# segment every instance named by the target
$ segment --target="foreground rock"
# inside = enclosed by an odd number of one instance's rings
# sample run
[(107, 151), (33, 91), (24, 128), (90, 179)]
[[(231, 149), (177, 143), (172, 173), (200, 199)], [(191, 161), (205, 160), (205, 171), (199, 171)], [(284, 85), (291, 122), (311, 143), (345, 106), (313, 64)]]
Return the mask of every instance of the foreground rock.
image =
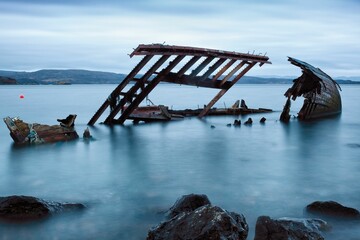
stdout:
[(174, 205), (170, 209), (168, 214), (169, 220), (162, 223), (148, 232), (147, 240), (162, 240), (185, 239), (197, 239), (218, 240), (222, 239), (235, 240), (246, 240), (248, 233), (248, 225), (243, 215), (232, 212), (229, 212), (217, 206), (212, 206), (207, 196), (205, 195), (189, 194), (191, 195), (185, 195), (178, 199)]
[(197, 209), (194, 211), (180, 214), (166, 222), (162, 223), (155, 228), (149, 231), (147, 240), (161, 240), (184, 239), (199, 239), (218, 240), (222, 239), (235, 240), (245, 240), (248, 233), (248, 226), (243, 215), (231, 212), (227, 212), (219, 207), (207, 205)]
[(324, 238), (321, 233), (321, 231), (327, 230), (329, 227), (325, 221), (318, 219), (297, 219), (283, 218), (276, 220), (272, 219), (267, 216), (260, 216), (257, 220), (255, 232), (255, 236), (254, 240), (318, 240), (323, 240)]
[(54, 213), (71, 210), (76, 210), (85, 208), (84, 204), (75, 203), (77, 204), (67, 203), (50, 202), (41, 199), (29, 196), (9, 196), (7, 197), (0, 197), (0, 219), (7, 220), (30, 220), (44, 218)]
[(195, 210), (200, 207), (207, 205), (211, 205), (211, 204), (207, 196), (202, 194), (188, 194), (190, 195), (185, 195), (178, 199), (168, 212), (168, 218), (172, 218), (181, 213), (185, 213), (194, 211)]
[(306, 207), (307, 212), (313, 214), (321, 215), (323, 216), (339, 218), (354, 219), (360, 219), (360, 212), (356, 209), (344, 206), (334, 201), (317, 201), (310, 204)]

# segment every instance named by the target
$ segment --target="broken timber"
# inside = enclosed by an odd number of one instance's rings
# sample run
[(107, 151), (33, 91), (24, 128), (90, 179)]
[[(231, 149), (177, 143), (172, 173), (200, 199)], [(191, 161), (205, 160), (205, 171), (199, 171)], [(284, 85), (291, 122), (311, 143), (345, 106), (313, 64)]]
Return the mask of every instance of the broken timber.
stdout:
[[(141, 44), (130, 54), (130, 58), (136, 55), (145, 56), (125, 78), (113, 91), (100, 107), (90, 120), (87, 125), (94, 125), (107, 108), (110, 107), (110, 113), (104, 121), (105, 124), (123, 124), (137, 107), (160, 82), (164, 82), (203, 87), (220, 89), (219, 93), (214, 97), (198, 115), (200, 117), (206, 116), (214, 104), (243, 76), (254, 66), (258, 63), (261, 66), (266, 63), (271, 64), (268, 57), (259, 55), (217, 50), (212, 49), (156, 44), (145, 45)], [(191, 57), (178, 70), (174, 70), (187, 57)], [(137, 76), (144, 68), (148, 69), (145, 74), (138, 78)], [(131, 84), (127, 91), (122, 91), (128, 86), (131, 81), (135, 81), (135, 84)], [(156, 61), (152, 64), (149, 64), (154, 57)], [(121, 111), (120, 117), (116, 119), (116, 115)], [(202, 59), (201, 64), (195, 64)], [(215, 76), (210, 76), (216, 72)]]

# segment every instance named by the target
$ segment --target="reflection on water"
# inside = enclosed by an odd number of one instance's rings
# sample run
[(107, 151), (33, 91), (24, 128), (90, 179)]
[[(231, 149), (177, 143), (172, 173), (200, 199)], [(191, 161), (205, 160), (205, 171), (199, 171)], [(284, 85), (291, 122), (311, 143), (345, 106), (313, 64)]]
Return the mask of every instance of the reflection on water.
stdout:
[[(348, 112), (349, 98), (358, 99), (357, 90), (345, 88), (343, 92), (344, 112), (340, 117), (304, 123), (293, 120), (287, 125), (277, 121), (280, 112), (251, 116), (254, 120), (253, 126), (227, 127), (226, 123), (232, 123), (236, 117), (209, 117), (204, 120), (189, 118), (177, 122), (144, 124), (108, 127), (99, 124), (89, 129), (95, 140), (87, 141), (81, 139), (71, 142), (41, 145), (29, 147), (17, 147), (13, 145), (4, 124), (0, 126), (0, 196), (19, 194), (37, 196), (48, 200), (78, 202), (86, 204), (88, 208), (83, 212), (60, 214), (43, 221), (17, 225), (0, 222), (0, 239), (144, 239), (148, 229), (163, 220), (163, 214), (179, 196), (193, 192), (207, 194), (212, 203), (228, 210), (244, 213), (250, 226), (249, 240), (253, 238), (255, 222), (259, 215), (269, 215), (273, 217), (302, 217), (305, 205), (317, 200), (332, 200), (360, 209), (360, 189), (357, 183), (360, 169), (359, 156), (359, 138), (360, 124), (353, 119), (359, 117), (359, 110)], [(81, 92), (79, 86), (47, 86), (30, 86), (26, 94), (31, 103), (25, 103), (29, 109), (23, 112), (16, 110), (20, 102), (0, 107), (1, 116), (21, 116), (24, 120), (29, 119), (43, 120), (47, 123), (54, 123), (58, 115), (65, 115), (70, 112), (78, 114), (76, 128), (80, 136), (86, 127), (87, 121), (113, 86), (81, 86)], [(248, 105), (278, 109), (282, 108), (283, 100), (282, 93), (288, 86), (270, 86), (272, 101), (259, 99), (253, 96), (265, 96), (268, 91), (260, 86), (239, 86), (239, 92), (229, 93), (230, 104), (240, 95), (247, 100)], [(327, 234), (326, 239), (356, 239), (360, 234), (359, 224), (334, 223), (333, 230)], [(207, 102), (210, 93), (198, 94), (197, 89), (191, 88), (181, 106), (187, 106), (197, 101)], [(159, 87), (160, 98), (152, 101), (161, 103), (178, 91), (177, 87), (165, 85)], [(42, 100), (38, 95), (50, 94), (54, 97), (40, 110), (31, 106)], [(64, 102), (64, 95), (80, 99), (74, 109), (70, 103)], [(0, 93), (0, 101), (10, 98), (16, 87)], [(258, 123), (262, 116), (267, 118), (265, 126)], [(86, 97), (89, 92), (93, 94), (92, 100)], [(249, 116), (243, 116), (239, 118), (244, 122)], [(61, 108), (61, 114), (53, 110)], [(31, 92), (38, 93), (32, 98)], [(264, 102), (271, 105), (264, 107)], [(61, 101), (56, 97), (61, 95)], [(212, 130), (211, 125), (217, 126)]]

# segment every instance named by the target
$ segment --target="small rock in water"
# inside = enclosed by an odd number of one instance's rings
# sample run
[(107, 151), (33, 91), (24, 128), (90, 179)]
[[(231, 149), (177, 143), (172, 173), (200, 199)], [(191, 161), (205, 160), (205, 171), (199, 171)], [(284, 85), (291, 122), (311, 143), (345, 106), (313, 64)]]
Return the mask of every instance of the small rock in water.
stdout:
[(334, 201), (317, 201), (310, 204), (306, 207), (307, 212), (313, 214), (321, 215), (322, 216), (333, 217), (351, 219), (360, 219), (360, 212), (356, 209), (344, 206)]
[(215, 128), (215, 126), (213, 125), (211, 125), (211, 128)]
[(235, 127), (239, 127), (241, 124), (241, 120), (234, 120), (233, 126), (234, 125)]
[(252, 118), (248, 118), (248, 120), (243, 124), (247, 125), (251, 125), (253, 122)]
[(57, 202), (47, 201), (37, 198), (29, 196), (10, 196), (6, 197), (0, 197), (0, 219), (7, 220), (23, 221), (39, 219), (47, 217), (54, 213), (71, 210), (76, 210), (85, 208), (84, 204), (76, 203), (61, 203)]
[(231, 123), (230, 123), (225, 126), (230, 127), (231, 127)]
[(172, 218), (177, 215), (184, 212), (189, 212), (193, 211), (198, 208), (206, 205), (211, 204), (211, 203), (206, 195), (202, 194), (187, 194), (189, 195), (184, 195), (176, 201), (174, 205), (169, 209), (168, 214), (168, 218)]
[(263, 117), (260, 119), (260, 123), (265, 123), (266, 119), (267, 118)]
[(88, 139), (92, 137), (90, 131), (88, 127), (84, 130), (83, 137), (83, 138)]
[(184, 239), (212, 239), (245, 240), (247, 237), (249, 228), (244, 216), (241, 214), (227, 211), (219, 207), (211, 205), (206, 195), (190, 194), (191, 195), (186, 195), (177, 200), (173, 207), (168, 211), (170, 212), (169, 217), (172, 217), (167, 221), (163, 222), (148, 232), (147, 240)]
[(270, 240), (281, 239), (288, 240), (286, 239), (299, 240), (304, 240), (302, 239), (311, 240), (325, 240), (321, 232), (330, 229), (329, 225), (325, 221), (318, 219), (308, 219), (288, 218), (272, 219), (267, 216), (260, 216), (257, 220), (256, 224), (254, 240)]

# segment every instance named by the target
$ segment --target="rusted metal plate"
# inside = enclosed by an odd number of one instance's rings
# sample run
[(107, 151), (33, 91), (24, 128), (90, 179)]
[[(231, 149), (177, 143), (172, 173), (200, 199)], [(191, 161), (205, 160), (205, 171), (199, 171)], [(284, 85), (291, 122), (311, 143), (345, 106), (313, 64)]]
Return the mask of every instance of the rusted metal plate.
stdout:
[[(340, 86), (328, 75), (320, 69), (300, 60), (289, 57), (289, 61), (294, 65), (300, 67), (302, 70), (302, 74), (299, 78), (295, 79), (292, 87), (288, 89), (284, 95), (289, 99), (295, 100), (299, 96), (303, 96), (305, 99), (302, 107), (298, 114), (298, 118), (301, 120), (306, 120), (325, 117), (341, 113), (342, 107), (341, 98), (339, 90), (341, 90)], [(289, 100), (288, 100), (281, 117), (283, 121), (288, 121), (290, 117), (286, 116), (286, 112), (289, 112), (290, 106)]]

